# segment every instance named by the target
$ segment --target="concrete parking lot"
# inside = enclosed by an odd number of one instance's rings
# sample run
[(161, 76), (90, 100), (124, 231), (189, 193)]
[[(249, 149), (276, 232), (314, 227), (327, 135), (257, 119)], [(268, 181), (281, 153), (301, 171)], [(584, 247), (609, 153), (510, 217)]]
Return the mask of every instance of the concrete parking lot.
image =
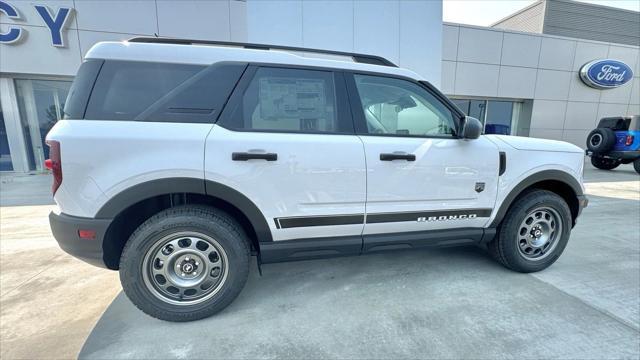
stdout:
[(50, 205), (47, 176), (2, 179), (0, 218), (0, 358), (79, 358), (96, 359), (133, 358), (599, 358), (640, 358), (640, 178), (629, 165), (612, 171), (586, 170), (587, 189), (591, 202), (575, 228), (565, 253), (554, 266), (540, 273), (526, 275), (510, 272), (492, 261), (482, 250), (474, 248), (429, 249), (344, 258), (276, 264), (263, 267), (263, 277), (253, 267), (247, 286), (235, 302), (219, 315), (197, 322), (178, 324), (155, 320), (138, 311), (121, 292), (116, 273), (91, 267), (61, 252), (50, 235), (46, 218)]

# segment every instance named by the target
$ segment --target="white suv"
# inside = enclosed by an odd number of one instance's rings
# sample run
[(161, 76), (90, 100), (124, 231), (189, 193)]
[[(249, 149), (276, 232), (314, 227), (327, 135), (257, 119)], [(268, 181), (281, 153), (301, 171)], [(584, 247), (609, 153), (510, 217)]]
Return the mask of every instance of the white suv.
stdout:
[(563, 251), (582, 208), (587, 204), (582, 185), (583, 150), (565, 142), (506, 136), (483, 135), (479, 120), (465, 116), (449, 99), (415, 73), (397, 67), (383, 57), (276, 46), (137, 37), (126, 42), (102, 42), (91, 48), (75, 79), (65, 106), (65, 118), (57, 123), (47, 136), (51, 157), (46, 163), (54, 175), (53, 193), (59, 209), (50, 215), (51, 231), (64, 250), (92, 264), (119, 271), (124, 290), (133, 303), (151, 316), (172, 321), (186, 321), (206, 317), (223, 309), (239, 294), (247, 279), (251, 255), (257, 256), (257, 264), (428, 246), (481, 244), (504, 266), (519, 272), (539, 271), (551, 265)]

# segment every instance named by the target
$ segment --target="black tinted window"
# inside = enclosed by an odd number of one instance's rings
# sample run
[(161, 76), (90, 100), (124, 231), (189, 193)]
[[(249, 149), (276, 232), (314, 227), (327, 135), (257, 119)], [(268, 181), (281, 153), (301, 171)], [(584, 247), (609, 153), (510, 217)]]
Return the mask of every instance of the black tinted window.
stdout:
[(158, 100), (178, 86), (205, 68), (199, 65), (192, 65), (157, 63), (114, 61), (106, 61), (102, 67), (90, 98), (86, 113), (84, 118), (96, 120), (133, 120)]
[(270, 131), (336, 133), (352, 131), (353, 128), (340, 123), (336, 106), (335, 81), (333, 72), (311, 70), (272, 68), (259, 68), (242, 96), (242, 100), (230, 118), (221, 125), (236, 129), (263, 130)]
[(68, 119), (82, 119), (94, 84), (97, 76), (104, 61), (102, 60), (88, 60), (82, 64), (72, 84), (65, 102), (64, 113), (64, 117)]

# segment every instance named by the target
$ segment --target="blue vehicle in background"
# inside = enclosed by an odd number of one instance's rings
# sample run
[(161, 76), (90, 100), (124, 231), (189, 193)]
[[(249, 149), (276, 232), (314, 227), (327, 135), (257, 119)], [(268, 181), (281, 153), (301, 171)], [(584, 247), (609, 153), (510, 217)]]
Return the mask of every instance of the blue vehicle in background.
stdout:
[(599, 169), (610, 170), (615, 168), (621, 164), (633, 163), (635, 171), (640, 174), (640, 114), (628, 117), (614, 117), (602, 118), (599, 123), (597, 128), (592, 131), (587, 138), (587, 147), (586, 154), (591, 157), (591, 162), (593, 166)]

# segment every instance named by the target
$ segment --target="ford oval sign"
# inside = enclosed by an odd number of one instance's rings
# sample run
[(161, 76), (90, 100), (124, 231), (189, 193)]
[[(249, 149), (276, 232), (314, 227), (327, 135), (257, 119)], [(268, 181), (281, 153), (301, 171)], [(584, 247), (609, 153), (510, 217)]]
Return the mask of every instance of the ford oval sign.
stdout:
[(580, 78), (588, 86), (598, 89), (606, 89), (618, 87), (625, 84), (633, 78), (633, 70), (627, 65), (620, 61), (609, 59), (605, 59), (603, 60), (594, 60), (582, 66), (580, 70)]

